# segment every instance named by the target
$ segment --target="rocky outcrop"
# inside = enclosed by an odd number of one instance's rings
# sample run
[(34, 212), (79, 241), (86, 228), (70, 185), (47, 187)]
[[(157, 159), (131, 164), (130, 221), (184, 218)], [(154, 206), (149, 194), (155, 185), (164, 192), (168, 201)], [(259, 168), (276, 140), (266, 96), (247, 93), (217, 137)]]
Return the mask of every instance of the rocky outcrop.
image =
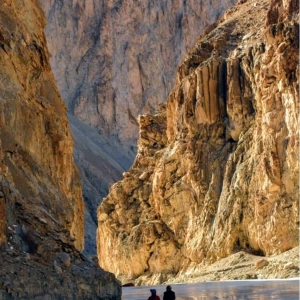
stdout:
[(136, 280), (136, 283), (159, 283), (184, 278), (191, 278), (196, 271), (239, 251), (244, 250), (255, 255), (270, 256), (292, 249), (298, 245), (299, 169), (298, 95), (299, 17), (296, 1), (248, 1), (240, 3), (226, 12), (219, 22), (210, 27), (180, 64), (177, 71), (176, 84), (168, 98), (165, 109), (161, 107), (157, 114), (139, 116), (140, 132), (137, 157), (129, 171), (124, 174), (124, 179), (112, 186), (108, 195), (98, 209), (98, 258), (102, 267), (113, 272), (124, 282)]
[[(33, 0), (20, 1), (3, 0), (0, 6), (0, 146), (0, 289), (0, 299), (32, 299), (36, 297), (49, 297), (46, 299), (56, 299), (60, 296), (76, 299), (76, 294), (90, 297), (103, 296), (110, 290), (111, 299), (120, 298), (119, 283), (112, 274), (106, 274), (92, 264), (88, 266), (80, 254), (84, 246), (84, 208), (80, 178), (73, 161), (73, 142), (64, 105), (57, 89), (49, 63), (49, 56), (44, 35), (45, 17), (37, 1)], [(84, 271), (85, 265), (96, 278), (91, 280)], [(60, 253), (69, 259), (58, 260)], [(50, 281), (40, 281), (42, 275)], [(67, 263), (66, 270), (62, 269), (63, 262)], [(58, 261), (54, 270), (54, 260)], [(106, 289), (104, 281), (108, 281)], [(65, 286), (61, 283), (65, 279)]]
[(49, 0), (40, 2), (47, 16), (48, 24), (46, 28), (47, 43), (51, 54), (51, 65), (60, 91), (69, 111), (71, 127), (75, 142), (75, 159), (80, 171), (86, 205), (90, 209), (86, 211), (87, 221), (86, 252), (96, 253), (95, 241), (90, 233), (96, 230), (96, 208), (107, 194), (109, 186), (121, 178), (121, 174), (130, 167), (136, 154), (136, 142), (138, 135), (137, 115), (143, 113), (153, 113), (158, 104), (164, 101), (174, 84), (177, 65), (207, 25), (211, 24), (225, 9), (234, 4), (237, 0), (207, 1), (185, 1), (181, 0), (171, 1), (143, 1), (101, 0), (97, 1), (79, 0), (60, 1)]

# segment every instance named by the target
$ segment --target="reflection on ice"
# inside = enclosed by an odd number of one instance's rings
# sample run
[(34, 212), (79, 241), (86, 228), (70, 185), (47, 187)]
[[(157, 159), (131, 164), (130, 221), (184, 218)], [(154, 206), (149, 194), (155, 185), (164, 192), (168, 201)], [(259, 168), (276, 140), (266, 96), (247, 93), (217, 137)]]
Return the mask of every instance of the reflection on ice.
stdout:
[[(216, 299), (241, 300), (245, 299), (266, 300), (274, 299), (295, 300), (299, 300), (299, 279), (290, 279), (286, 280), (270, 280), (236, 281), (210, 282), (206, 282), (194, 284), (177, 284), (172, 285), (172, 289), (176, 294), (176, 300), (209, 300)], [(122, 300), (147, 300), (150, 295), (149, 286), (143, 286), (141, 287), (124, 287), (122, 290)], [(163, 293), (166, 289), (166, 286), (155, 286), (157, 293), (160, 297), (163, 300)]]

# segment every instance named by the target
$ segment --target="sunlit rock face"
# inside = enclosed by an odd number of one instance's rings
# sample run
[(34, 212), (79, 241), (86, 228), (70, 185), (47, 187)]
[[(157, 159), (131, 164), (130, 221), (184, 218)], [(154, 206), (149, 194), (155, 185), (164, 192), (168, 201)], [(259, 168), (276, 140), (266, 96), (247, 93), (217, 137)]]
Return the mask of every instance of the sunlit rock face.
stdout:
[(297, 1), (241, 1), (238, 5), (227, 11), (218, 23), (208, 29), (178, 67), (175, 86), (169, 96), (166, 105), (161, 105), (155, 115), (143, 115), (139, 117), (140, 130), (136, 160), (128, 172), (124, 173), (124, 179), (112, 186), (108, 195), (98, 209), (98, 259), (102, 267), (113, 272), (125, 282), (135, 280), (137, 284), (164, 282), (183, 274), (190, 277), (199, 265), (207, 265), (242, 249), (257, 255), (269, 256), (283, 252), (298, 245), (299, 167), (298, 91), (299, 77), (298, 63), (299, 23)]
[[(1, 121), (1, 182), (2, 200), (6, 203), (1, 205), (2, 209), (6, 208), (5, 218), (10, 225), (19, 220), (20, 225), (31, 226), (36, 233), (36, 245), (41, 248), (49, 244), (48, 240), (37, 237), (44, 232), (52, 232), (60, 227), (68, 232), (78, 250), (82, 250), (84, 241), (83, 226), (83, 204), (81, 192), (81, 185), (77, 170), (74, 165), (72, 156), (73, 144), (66, 115), (66, 110), (58, 91), (48, 61), (48, 53), (43, 31), (45, 20), (43, 13), (35, 1), (28, 1), (22, 5), (15, 1), (7, 1), (0, 6), (1, 62), (1, 100), (0, 105)], [(34, 215), (39, 215), (44, 221), (34, 221)]]
[(214, 22), (226, 9), (234, 4), (237, 0), (207, 1), (202, 0), (192, 1), (177, 0), (173, 1), (139, 1), (105, 0), (93, 1), (89, 0), (45, 1), (39, 0), (46, 14), (48, 23), (45, 31), (51, 56), (50, 60), (57, 84), (70, 114), (71, 129), (75, 140), (75, 161), (78, 166), (83, 183), (83, 191), (87, 209), (86, 214), (86, 252), (96, 253), (95, 240), (97, 222), (96, 209), (112, 184), (121, 178), (121, 174), (130, 167), (136, 154), (136, 143), (138, 135), (137, 115), (144, 113), (153, 113), (158, 104), (165, 101), (175, 82), (176, 68), (182, 58), (193, 45), (206, 26)]
[[(0, 5), (0, 184), (0, 279), (0, 299), (54, 299), (63, 298), (74, 299), (78, 296), (87, 299), (94, 295), (101, 297), (107, 293), (115, 295), (115, 299), (120, 299), (120, 286), (112, 274), (105, 273), (90, 263), (84, 262), (80, 254), (84, 246), (84, 208), (80, 178), (73, 160), (73, 143), (66, 113), (66, 108), (59, 94), (49, 63), (49, 56), (44, 35), (45, 17), (37, 1), (33, 0), (16, 1), (12, 0), (3, 0)], [(58, 259), (62, 253), (65, 260)], [(88, 276), (85, 268), (91, 270)], [(65, 281), (62, 285), (62, 273)]]

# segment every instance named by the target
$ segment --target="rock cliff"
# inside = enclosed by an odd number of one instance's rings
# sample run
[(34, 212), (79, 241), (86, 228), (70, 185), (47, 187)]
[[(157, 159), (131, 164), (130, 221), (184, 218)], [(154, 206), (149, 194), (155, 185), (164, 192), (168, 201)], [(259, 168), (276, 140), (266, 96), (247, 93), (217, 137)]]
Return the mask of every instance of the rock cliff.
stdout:
[(57, 299), (61, 297), (68, 299), (100, 299), (120, 299), (120, 285), (113, 275), (96, 267), (94, 262), (88, 261), (80, 254), (84, 246), (84, 208), (80, 178), (73, 161), (73, 141), (68, 123), (65, 106), (58, 91), (49, 63), (49, 57), (44, 34), (45, 16), (36, 0), (15, 1), (11, 0), (3, 0), (0, 5), (0, 180), (0, 299)]
[(51, 55), (51, 62), (57, 83), (70, 112), (86, 124), (92, 125), (102, 132), (112, 136), (117, 135), (123, 143), (135, 145), (138, 132), (137, 115), (145, 110), (150, 111), (166, 98), (172, 87), (174, 82), (175, 69), (182, 57), (196, 40), (205, 27), (210, 24), (231, 5), (236, 2), (232, 0), (214, 1), (189, 1), (177, 0), (172, 2), (164, 0), (157, 3), (149, 0), (143, 1), (124, 1), (120, 0), (98, 1), (82, 1), (74, 0), (63, 2), (51, 1), (40, 1), (47, 15), (48, 23), (46, 29), (47, 41)]
[(137, 156), (132, 166), (122, 180), (112, 186), (108, 195), (98, 209), (98, 259), (103, 268), (112, 272), (123, 281), (132, 281), (151, 284), (192, 278), (198, 271), (239, 251), (246, 251), (252, 255), (270, 257), (298, 246), (299, 204), (299, 159), (298, 99), (299, 71), (298, 67), (299, 47), (299, 2), (291, 0), (242, 1), (227, 11), (220, 20), (208, 28), (177, 69), (176, 83), (165, 104), (160, 106), (156, 114), (139, 116), (140, 129)]
[(165, 100), (175, 82), (176, 67), (189, 48), (193, 45), (206, 26), (212, 23), (230, 6), (237, 0), (187, 1), (183, 0), (169, 1), (165, 0), (157, 1), (148, 0), (144, 1), (101, 0), (97, 1), (85, 0), (76, 0), (62, 1), (48, 0), (40, 2), (47, 16), (48, 24), (46, 28), (47, 43), (51, 54), (51, 65), (60, 91), (69, 111), (72, 132), (75, 140), (75, 157), (83, 182), (84, 198), (89, 209), (86, 213), (87, 227), (86, 252), (96, 252), (95, 241), (91, 233), (96, 231), (96, 208), (107, 193), (110, 186), (121, 178), (121, 174), (130, 167), (136, 154), (136, 142), (138, 135), (137, 115), (143, 113), (153, 113), (158, 104)]

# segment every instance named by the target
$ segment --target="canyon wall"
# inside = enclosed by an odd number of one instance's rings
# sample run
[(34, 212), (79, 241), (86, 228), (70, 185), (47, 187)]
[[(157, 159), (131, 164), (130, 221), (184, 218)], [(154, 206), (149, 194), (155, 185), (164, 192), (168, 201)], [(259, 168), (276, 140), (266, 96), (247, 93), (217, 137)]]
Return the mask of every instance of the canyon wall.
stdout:
[(62, 296), (71, 298), (82, 297), (93, 299), (110, 293), (112, 297), (104, 299), (120, 299), (120, 285), (114, 276), (96, 267), (95, 263), (87, 262), (80, 253), (84, 247), (84, 207), (80, 177), (73, 160), (73, 141), (67, 118), (66, 109), (56, 86), (49, 62), (49, 55), (44, 34), (46, 20), (37, 0), (16, 1), (12, 0), (3, 0), (0, 7), (0, 180), (0, 299), (57, 299)]
[(299, 130), (298, 126), (299, 48), (299, 7), (296, 1), (266, 0), (258, 2), (250, 0), (241, 2), (227, 11), (221, 19), (210, 27), (180, 64), (177, 70), (176, 84), (169, 96), (165, 105), (160, 105), (156, 113), (139, 115), (140, 130), (137, 156), (132, 166), (121, 181), (114, 184), (98, 209), (98, 229), (97, 244), (99, 263), (103, 268), (112, 272), (123, 282), (134, 281), (138, 284), (156, 284), (173, 280), (183, 275), (190, 279), (196, 271), (221, 259), (242, 250), (255, 255), (268, 257), (298, 247), (299, 205)]
[(137, 115), (144, 111), (152, 111), (161, 102), (165, 100), (173, 85), (176, 68), (182, 57), (194, 43), (196, 39), (206, 26), (212, 23), (227, 7), (235, 2), (231, 0), (215, 1), (189, 1), (177, 0), (172, 2), (164, 0), (157, 3), (149, 0), (141, 2), (116, 0), (102, 1), (83, 1), (73, 0), (65, 2), (51, 0), (40, 2), (47, 14), (48, 24), (46, 28), (47, 41), (51, 55), (51, 62), (58, 86), (70, 112), (77, 116), (80, 121), (95, 127), (101, 132), (112, 136), (117, 135), (123, 143), (135, 145), (138, 132)]
[[(1, 7), (1, 122), (2, 182), (3, 195), (2, 200), (6, 202), (7, 210), (7, 218), (17, 214), (17, 218), (29, 218), (40, 210), (46, 219), (54, 219), (49, 223), (37, 222), (35, 230), (40, 231), (39, 227), (53, 227), (51, 231), (59, 224), (70, 233), (70, 238), (74, 239), (74, 244), (79, 251), (83, 250), (84, 235), (83, 230), (83, 205), (80, 179), (72, 157), (73, 144), (66, 115), (66, 110), (55, 84), (54, 80), (48, 61), (48, 55), (43, 30), (45, 22), (42, 12), (34, 1), (29, 1), (25, 4), (17, 4), (11, 1), (7, 1)], [(14, 199), (14, 192), (23, 196), (18, 200)], [(40, 241), (35, 244), (44, 243), (48, 244), (48, 241)], [(18, 19), (19, 23), (15, 22), (14, 18)], [(19, 8), (21, 13), (16, 13)], [(11, 225), (12, 220), (8, 220)]]
[(199, 0), (187, 1), (183, 0), (169, 1), (165, 0), (159, 1), (85, 0), (72, 0), (66, 1), (48, 0), (40, 2), (47, 16), (48, 24), (45, 31), (51, 56), (50, 61), (58, 87), (67, 106), (70, 117), (71, 128), (75, 142), (75, 158), (83, 183), (83, 191), (86, 204), (86, 252), (96, 253), (95, 240), (97, 222), (96, 209), (112, 184), (121, 178), (121, 174), (130, 167), (136, 154), (136, 143), (138, 135), (137, 115), (144, 113), (153, 113), (158, 104), (165, 101), (175, 82), (176, 67), (206, 26), (214, 22), (226, 9), (234, 4), (237, 0), (207, 1)]

